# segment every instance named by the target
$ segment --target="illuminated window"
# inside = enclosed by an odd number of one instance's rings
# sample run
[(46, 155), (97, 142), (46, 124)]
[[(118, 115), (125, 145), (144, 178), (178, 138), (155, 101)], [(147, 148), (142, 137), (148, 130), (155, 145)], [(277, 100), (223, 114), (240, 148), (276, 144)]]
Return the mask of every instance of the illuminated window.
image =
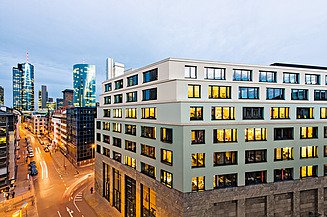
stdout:
[(150, 177), (155, 179), (156, 177), (156, 168), (154, 166), (141, 162), (141, 173), (142, 173)]
[(149, 146), (150, 145), (141, 144), (141, 155), (143, 155), (151, 158), (156, 159), (156, 152), (155, 147)]
[(236, 69), (234, 69), (233, 78), (234, 81), (252, 81), (252, 70)]
[(293, 140), (294, 138), (293, 134), (294, 128), (292, 127), (289, 127), (285, 128), (274, 128), (274, 140)]
[(265, 150), (251, 150), (245, 151), (245, 163), (247, 164), (252, 163), (256, 163), (267, 162), (266, 156), (267, 154), (267, 150), (263, 149)]
[(128, 156), (124, 156), (124, 164), (128, 166), (134, 168), (132, 169), (136, 169), (136, 159), (133, 158)]
[(273, 71), (259, 71), (259, 81), (262, 82), (268, 82), (275, 83), (276, 81), (276, 79), (277, 75), (276, 77), (277, 72)]
[(103, 189), (102, 196), (108, 201), (110, 201), (110, 169), (109, 165), (103, 162), (103, 181), (102, 186), (103, 184)]
[(275, 169), (274, 172), (274, 182), (285, 181), (289, 180), (293, 180), (293, 168), (287, 168), (283, 169)]
[(161, 128), (161, 141), (167, 143), (173, 143), (173, 129), (169, 128)]
[(245, 140), (246, 142), (251, 141), (266, 141), (267, 139), (267, 128), (247, 128), (245, 131)]
[(312, 119), (314, 118), (313, 114), (314, 108), (312, 107), (298, 107), (297, 110), (297, 119)]
[(167, 187), (172, 188), (173, 181), (173, 177), (172, 173), (168, 172), (164, 170), (161, 170), (161, 183), (162, 183), (167, 186)]
[(201, 98), (201, 86), (199, 85), (190, 85), (189, 83), (188, 88), (188, 98)]
[(173, 152), (169, 150), (163, 149), (161, 149), (161, 162), (170, 166), (172, 166), (173, 162)]
[(237, 185), (237, 174), (235, 173), (236, 174), (232, 174), (216, 175), (214, 176), (214, 180), (213, 185), (214, 189), (224, 188), (231, 187), (236, 187)]
[(314, 90), (314, 100), (317, 101), (326, 101), (327, 99), (327, 91), (325, 90)]
[(128, 141), (130, 140), (125, 140), (125, 150), (131, 151), (135, 153), (136, 153), (136, 142)]
[(205, 189), (205, 176), (201, 176), (197, 177), (193, 177), (192, 180), (192, 192), (197, 192), (206, 190)]
[(104, 147), (103, 148), (103, 153), (101, 153), (105, 156), (109, 157), (110, 159), (110, 150)]
[(122, 118), (122, 109), (113, 109), (113, 117), (116, 118)]
[(141, 137), (150, 138), (152, 139), (156, 139), (156, 127), (141, 126)]
[(264, 119), (264, 107), (243, 107), (243, 118), (244, 120), (255, 119)]
[(125, 124), (125, 134), (136, 136), (136, 125)]
[(208, 91), (208, 95), (210, 99), (231, 99), (231, 87), (229, 86), (215, 86), (209, 85)]
[(289, 116), (289, 107), (272, 107), (271, 110), (271, 119), (287, 119), (291, 118)]
[(192, 144), (204, 144), (205, 142), (205, 130), (192, 130), (191, 133)]
[(304, 147), (300, 147), (301, 153), (301, 157), (299, 158), (318, 158), (318, 146), (306, 146)]
[(190, 107), (190, 120), (203, 120), (203, 107)]
[(122, 125), (119, 123), (112, 123), (113, 131), (114, 132), (122, 133), (121, 132)]
[(236, 165), (237, 163), (237, 151), (228, 151), (226, 152), (214, 152), (213, 157), (213, 165), (215, 166), (232, 165)]
[(253, 185), (258, 184), (267, 183), (267, 171), (257, 171), (253, 172), (246, 172), (245, 175), (245, 185)]
[(293, 147), (286, 147), (284, 148), (275, 148), (274, 152), (275, 152), (274, 160), (277, 161), (289, 160), (293, 160), (294, 159), (293, 156)]
[(155, 217), (156, 215), (156, 193), (151, 189), (142, 184), (140, 184), (141, 186), (141, 215), (139, 216), (146, 217)]
[(323, 119), (327, 119), (327, 108), (320, 108), (320, 118)]
[(142, 108), (142, 119), (156, 119), (156, 108), (154, 107), (150, 108)]
[(213, 137), (214, 143), (234, 142), (237, 142), (237, 129), (214, 129), (213, 131), (214, 139)]
[(205, 79), (216, 80), (225, 80), (225, 69), (223, 68), (219, 68), (205, 67)]
[(185, 78), (192, 78), (196, 79), (197, 77), (197, 70), (196, 66), (185, 66), (185, 69), (184, 74)]
[(235, 120), (235, 107), (212, 107), (212, 120)]
[(127, 118), (131, 118), (136, 119), (137, 117), (137, 108), (126, 108), (125, 113), (125, 117)]
[(301, 134), (300, 137), (302, 139), (311, 139), (318, 138), (318, 127), (300, 127)]
[(110, 129), (110, 123), (108, 122), (103, 122), (102, 125), (103, 123), (102, 129), (105, 130), (109, 131)]
[(192, 154), (192, 168), (205, 167), (205, 153), (194, 153), (196, 154)]
[(114, 167), (113, 170), (113, 205), (120, 213), (121, 209), (121, 173), (117, 170)]
[(317, 177), (318, 166), (316, 165), (312, 166), (304, 166), (300, 167), (300, 176), (301, 178), (310, 177)]

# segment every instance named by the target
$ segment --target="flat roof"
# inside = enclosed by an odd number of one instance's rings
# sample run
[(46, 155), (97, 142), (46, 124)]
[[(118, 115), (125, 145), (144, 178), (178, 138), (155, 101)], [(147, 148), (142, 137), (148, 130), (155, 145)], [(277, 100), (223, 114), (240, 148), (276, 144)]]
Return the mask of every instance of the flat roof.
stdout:
[(327, 70), (327, 67), (319, 66), (306, 65), (298, 64), (281, 63), (274, 63), (269, 65), (272, 66), (286, 67), (299, 68), (312, 69), (323, 70)]

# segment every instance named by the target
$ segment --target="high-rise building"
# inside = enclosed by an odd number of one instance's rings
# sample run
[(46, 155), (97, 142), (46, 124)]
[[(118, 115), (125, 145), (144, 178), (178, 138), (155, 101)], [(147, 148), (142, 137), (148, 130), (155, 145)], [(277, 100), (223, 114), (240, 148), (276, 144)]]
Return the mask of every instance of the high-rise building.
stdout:
[(74, 90), (69, 89), (65, 89), (63, 92), (62, 90), (63, 94), (63, 107), (65, 108), (73, 106), (73, 102)]
[(64, 102), (63, 98), (56, 98), (56, 109), (60, 109), (63, 108), (63, 104)]
[(1, 85), (0, 88), (0, 105), (4, 105), (4, 89)]
[(48, 96), (47, 86), (43, 85), (41, 86), (41, 90), (39, 90), (38, 95), (38, 109), (40, 110), (45, 109), (47, 108)]
[(95, 65), (85, 64), (77, 64), (73, 66), (73, 86), (74, 90), (73, 105), (76, 107), (95, 107), (96, 105), (96, 80), (95, 76), (96, 71), (95, 69)]
[(224, 63), (218, 62), (169, 58), (110, 79), (103, 82), (103, 91), (100, 98), (100, 105), (97, 109), (96, 130), (96, 155), (95, 178), (97, 197), (101, 198), (111, 216), (313, 216), (326, 215), (327, 187), (327, 85), (327, 67), (321, 67), (286, 64), (274, 64), (266, 66)]
[(18, 66), (17, 67), (13, 67), (13, 107), (16, 109), (23, 111), (33, 111), (34, 109), (34, 66), (31, 64), (27, 62), (27, 63), (18, 64)]

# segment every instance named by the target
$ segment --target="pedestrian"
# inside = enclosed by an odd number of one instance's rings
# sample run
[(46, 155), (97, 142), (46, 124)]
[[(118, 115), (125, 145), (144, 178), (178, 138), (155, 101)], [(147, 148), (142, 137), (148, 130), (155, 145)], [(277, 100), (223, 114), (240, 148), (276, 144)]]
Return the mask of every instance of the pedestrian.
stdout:
[(8, 201), (10, 196), (8, 192), (6, 195), (6, 198)]
[(93, 187), (91, 187), (90, 190), (91, 194), (93, 194)]
[(15, 194), (14, 190), (12, 193), (12, 198), (14, 198)]

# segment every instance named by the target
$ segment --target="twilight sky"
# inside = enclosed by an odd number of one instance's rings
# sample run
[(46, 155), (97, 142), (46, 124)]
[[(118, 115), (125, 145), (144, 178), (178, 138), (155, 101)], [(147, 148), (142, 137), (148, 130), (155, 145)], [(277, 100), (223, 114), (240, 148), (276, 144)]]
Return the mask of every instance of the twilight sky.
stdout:
[(166, 0), (162, 1), (150, 0), (129, 1), (125, 0), (114, 1), (104, 0), (57, 0), (53, 1), (35, 0), (0, 0), (0, 85), (5, 87), (5, 104), (12, 107), (12, 67), (25, 60), (26, 48), (29, 52), (29, 60), (35, 67), (35, 95), (42, 84), (48, 85), (49, 97), (62, 97), (61, 91), (66, 88), (72, 88), (72, 64), (85, 62), (96, 65), (97, 75), (97, 95), (101, 92), (101, 83), (105, 77), (105, 59), (110, 56), (117, 62), (124, 63), (126, 68), (137, 68), (168, 57), (177, 57), (218, 61), (267, 65), (274, 62), (284, 62), (327, 66), (327, 60), (327, 0), (308, 1), (304, 0), (224, 0), (201, 1), (191, 0)]

